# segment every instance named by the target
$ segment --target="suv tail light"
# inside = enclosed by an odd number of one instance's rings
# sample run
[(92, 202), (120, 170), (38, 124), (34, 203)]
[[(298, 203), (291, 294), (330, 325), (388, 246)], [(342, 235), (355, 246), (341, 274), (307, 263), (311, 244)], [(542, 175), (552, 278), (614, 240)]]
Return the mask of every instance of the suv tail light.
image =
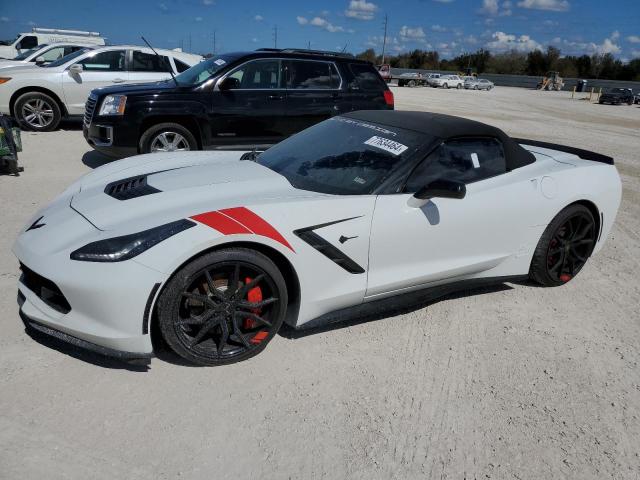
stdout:
[(384, 97), (385, 101), (388, 106), (394, 107), (394, 97), (393, 93), (389, 90), (385, 90), (384, 93)]

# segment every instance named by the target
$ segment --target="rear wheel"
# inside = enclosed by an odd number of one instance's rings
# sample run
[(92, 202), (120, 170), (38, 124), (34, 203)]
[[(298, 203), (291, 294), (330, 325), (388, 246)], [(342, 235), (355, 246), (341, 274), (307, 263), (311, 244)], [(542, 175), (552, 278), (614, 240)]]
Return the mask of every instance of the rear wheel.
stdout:
[(463, 87), (463, 85), (459, 83), (458, 83), (456, 87), (458, 89), (462, 89)]
[(198, 150), (197, 142), (194, 136), (188, 129), (177, 123), (162, 123), (151, 127), (142, 134), (139, 146), (141, 153), (168, 152)]
[(285, 281), (276, 265), (267, 256), (252, 250), (241, 248), (231, 248), (212, 252), (196, 259), (177, 272), (164, 289), (158, 304), (160, 330), (165, 341), (178, 355), (193, 363), (212, 366), (228, 364), (248, 359), (260, 353), (278, 331), (284, 319), (288, 297)]
[(20, 96), (15, 102), (14, 111), (17, 120), (22, 127), (28, 129), (38, 131), (50, 131), (55, 129), (58, 125), (61, 119), (61, 111), (57, 102), (50, 96), (40, 92), (29, 92)]
[(558, 286), (568, 282), (577, 275), (586, 263), (595, 246), (597, 232), (595, 219), (589, 209), (582, 205), (572, 205), (560, 212), (546, 228), (536, 248), (530, 269), (530, 277), (535, 281), (545, 286)]
[(416, 82), (414, 80), (410, 80), (408, 83), (409, 88), (410, 87), (414, 87), (416, 86)]

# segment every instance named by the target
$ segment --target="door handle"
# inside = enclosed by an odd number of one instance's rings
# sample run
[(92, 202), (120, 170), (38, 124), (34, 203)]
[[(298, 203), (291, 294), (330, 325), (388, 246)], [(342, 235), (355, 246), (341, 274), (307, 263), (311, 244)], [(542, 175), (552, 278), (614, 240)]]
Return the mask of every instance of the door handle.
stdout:
[(268, 98), (270, 100), (282, 100), (284, 97), (281, 95), (277, 95), (273, 94), (275, 95), (269, 95)]
[(120, 78), (117, 78), (112, 80), (113, 83), (121, 83), (125, 82), (125, 80)]

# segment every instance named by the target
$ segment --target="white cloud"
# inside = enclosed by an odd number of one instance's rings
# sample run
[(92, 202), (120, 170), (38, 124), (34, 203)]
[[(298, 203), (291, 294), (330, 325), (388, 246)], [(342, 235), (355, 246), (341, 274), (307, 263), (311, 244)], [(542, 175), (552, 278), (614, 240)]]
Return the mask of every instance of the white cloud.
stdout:
[(353, 18), (361, 20), (372, 20), (376, 11), (378, 10), (378, 6), (371, 2), (367, 2), (367, 0), (351, 0), (348, 9), (344, 13), (346, 17)]
[(417, 27), (413, 28), (405, 25), (400, 28), (399, 34), (402, 41), (409, 41), (424, 40), (426, 37), (426, 35), (421, 27)]
[(37, 23), (33, 21), (28, 21), (27, 24), (29, 26), (37, 26)]
[(202, 3), (206, 6), (210, 6), (215, 4), (215, 0), (203, 0)]
[(439, 3), (451, 3), (455, 0), (432, 0)]
[[(640, 43), (640, 36), (635, 35), (631, 35), (631, 36), (626, 37), (627, 41), (631, 43)], [(8, 20), (4, 20), (2, 21), (6, 21)], [(5, 17), (4, 17), (2, 18), (7, 18)]]
[(301, 16), (297, 16), (296, 19), (299, 25), (310, 25), (318, 27), (332, 33), (340, 32), (344, 32), (353, 33), (353, 30), (345, 30), (343, 27), (334, 25), (324, 18), (316, 16), (310, 20), (305, 17)]
[(513, 34), (509, 34), (498, 31), (492, 34), (492, 40), (485, 45), (493, 51), (503, 51), (516, 50), (522, 52), (526, 52), (538, 49), (541, 49), (541, 45), (537, 42), (527, 35), (522, 35), (518, 36)]
[(522, 8), (552, 11), (567, 11), (571, 8), (568, 0), (521, 0), (517, 5)]
[(4, 16), (2, 16), (1, 18), (0, 16), (0, 21), (5, 22), (9, 22), (10, 19), (8, 17)]
[(631, 53), (632, 57), (637, 58), (639, 58), (640, 56), (640, 50), (632, 50)]
[(620, 34), (617, 30), (613, 32), (612, 33), (610, 37), (612, 40), (616, 40), (620, 38)]
[(447, 30), (447, 28), (437, 24), (431, 26), (431, 30), (437, 32), (446, 32)]
[(595, 44), (591, 43), (589, 46), (595, 53), (600, 54), (617, 54), (621, 52), (620, 46), (614, 43), (614, 39), (610, 38), (605, 38), (601, 44)]
[(260, 15), (255, 15), (254, 18), (255, 21), (259, 22), (264, 20), (264, 17)]
[(478, 11), (479, 14), (490, 16), (510, 16), (512, 13), (512, 9), (511, 11), (512, 4), (510, 0), (506, 0), (501, 3), (499, 0), (483, 0), (482, 6)]
[(195, 16), (195, 20), (196, 22), (200, 22), (204, 19), (200, 16), (196, 17)]

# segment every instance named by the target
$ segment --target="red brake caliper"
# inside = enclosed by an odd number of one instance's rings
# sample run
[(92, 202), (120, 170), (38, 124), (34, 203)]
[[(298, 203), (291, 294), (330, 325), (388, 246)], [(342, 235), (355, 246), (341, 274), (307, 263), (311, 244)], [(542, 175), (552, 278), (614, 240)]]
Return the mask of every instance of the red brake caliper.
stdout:
[[(258, 285), (249, 291), (247, 295), (247, 300), (252, 303), (256, 303), (262, 301), (263, 297), (261, 289)], [(258, 344), (262, 342), (268, 335), (268, 331), (261, 331), (256, 333), (249, 343)], [(251, 329), (256, 327), (256, 321), (250, 318), (245, 318), (243, 322), (243, 329)], [(251, 312), (259, 316), (261, 311), (260, 309), (255, 309)], [(249, 283), (253, 280), (247, 276), (245, 279), (245, 284)]]

